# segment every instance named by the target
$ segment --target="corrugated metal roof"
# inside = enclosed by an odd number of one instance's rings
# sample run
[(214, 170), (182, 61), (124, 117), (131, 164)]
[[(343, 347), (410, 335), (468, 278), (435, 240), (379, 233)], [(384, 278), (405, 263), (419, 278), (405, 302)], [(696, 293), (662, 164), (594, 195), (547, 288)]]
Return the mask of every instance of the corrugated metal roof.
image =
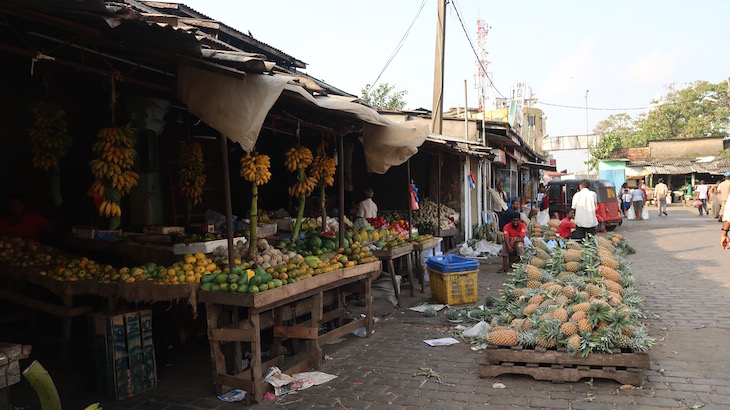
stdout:
[(654, 174), (679, 175), (697, 173), (705, 173), (713, 175), (720, 175), (726, 172), (730, 171), (730, 158), (715, 158), (711, 160), (703, 158), (701, 162), (696, 159), (689, 159), (670, 161), (659, 161), (655, 162), (647, 161), (633, 162), (626, 165), (636, 167), (644, 167), (649, 173)]

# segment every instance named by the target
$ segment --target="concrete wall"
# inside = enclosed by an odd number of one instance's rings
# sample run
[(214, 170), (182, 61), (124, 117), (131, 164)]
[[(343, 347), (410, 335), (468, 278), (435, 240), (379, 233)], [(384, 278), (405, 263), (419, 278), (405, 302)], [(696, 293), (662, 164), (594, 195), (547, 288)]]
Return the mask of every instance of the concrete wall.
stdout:
[(651, 141), (647, 144), (651, 153), (651, 159), (656, 160), (685, 158), (693, 158), (705, 156), (713, 156), (718, 154), (723, 148), (723, 139), (719, 137), (717, 138), (706, 138), (674, 140)]

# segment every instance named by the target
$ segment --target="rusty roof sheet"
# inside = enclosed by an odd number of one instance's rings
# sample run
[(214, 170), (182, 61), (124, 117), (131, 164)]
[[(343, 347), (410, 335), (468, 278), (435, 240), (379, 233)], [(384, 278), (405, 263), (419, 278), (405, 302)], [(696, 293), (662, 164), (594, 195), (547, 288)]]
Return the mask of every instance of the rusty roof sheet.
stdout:
[(730, 158), (713, 158), (715, 159), (698, 161), (697, 159), (688, 159), (669, 161), (639, 161), (628, 164), (626, 166), (642, 167), (651, 174), (682, 175), (682, 174), (703, 173), (714, 175), (721, 175), (726, 172), (730, 171)]

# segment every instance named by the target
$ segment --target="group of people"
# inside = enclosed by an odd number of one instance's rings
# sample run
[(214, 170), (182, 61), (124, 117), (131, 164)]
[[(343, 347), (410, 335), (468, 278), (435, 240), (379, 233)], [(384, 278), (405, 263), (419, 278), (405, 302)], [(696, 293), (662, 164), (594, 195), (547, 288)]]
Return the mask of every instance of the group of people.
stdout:
[[(590, 190), (590, 181), (584, 178), (579, 185), (580, 190), (573, 196), (571, 208), (564, 217), (557, 229), (557, 233), (560, 237), (581, 240), (589, 234), (596, 234), (598, 225), (596, 213), (598, 199), (596, 193)], [(504, 237), (503, 248), (503, 267), (501, 271), (508, 272), (511, 259), (520, 257), (524, 249), (524, 239), (527, 234), (527, 224), (522, 220), (522, 216), (519, 210), (519, 201), (513, 201), (511, 208), (504, 212), (500, 218), (501, 226)]]
[(721, 222), (723, 221), (723, 210), (730, 194), (730, 171), (724, 174), (724, 180), (720, 181), (713, 185), (706, 185), (703, 179), (698, 186), (694, 188), (697, 198), (695, 205), (698, 209), (700, 215), (710, 215), (708, 208), (708, 201), (711, 205), (712, 211), (712, 217)]

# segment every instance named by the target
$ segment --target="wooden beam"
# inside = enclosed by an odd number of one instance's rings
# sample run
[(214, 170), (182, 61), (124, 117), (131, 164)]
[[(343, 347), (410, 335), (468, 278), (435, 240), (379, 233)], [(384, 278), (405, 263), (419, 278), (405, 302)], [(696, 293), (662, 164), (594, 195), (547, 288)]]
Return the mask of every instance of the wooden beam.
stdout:
[(305, 339), (312, 340), (318, 338), (318, 328), (309, 327), (301, 326), (274, 326), (274, 337), (278, 337), (284, 339), (284, 340), (292, 338), (297, 339)]
[(253, 334), (252, 330), (248, 329), (222, 328), (217, 329), (212, 329), (208, 330), (208, 336), (211, 341), (225, 341), (223, 342), (240, 341), (249, 342), (253, 341)]

